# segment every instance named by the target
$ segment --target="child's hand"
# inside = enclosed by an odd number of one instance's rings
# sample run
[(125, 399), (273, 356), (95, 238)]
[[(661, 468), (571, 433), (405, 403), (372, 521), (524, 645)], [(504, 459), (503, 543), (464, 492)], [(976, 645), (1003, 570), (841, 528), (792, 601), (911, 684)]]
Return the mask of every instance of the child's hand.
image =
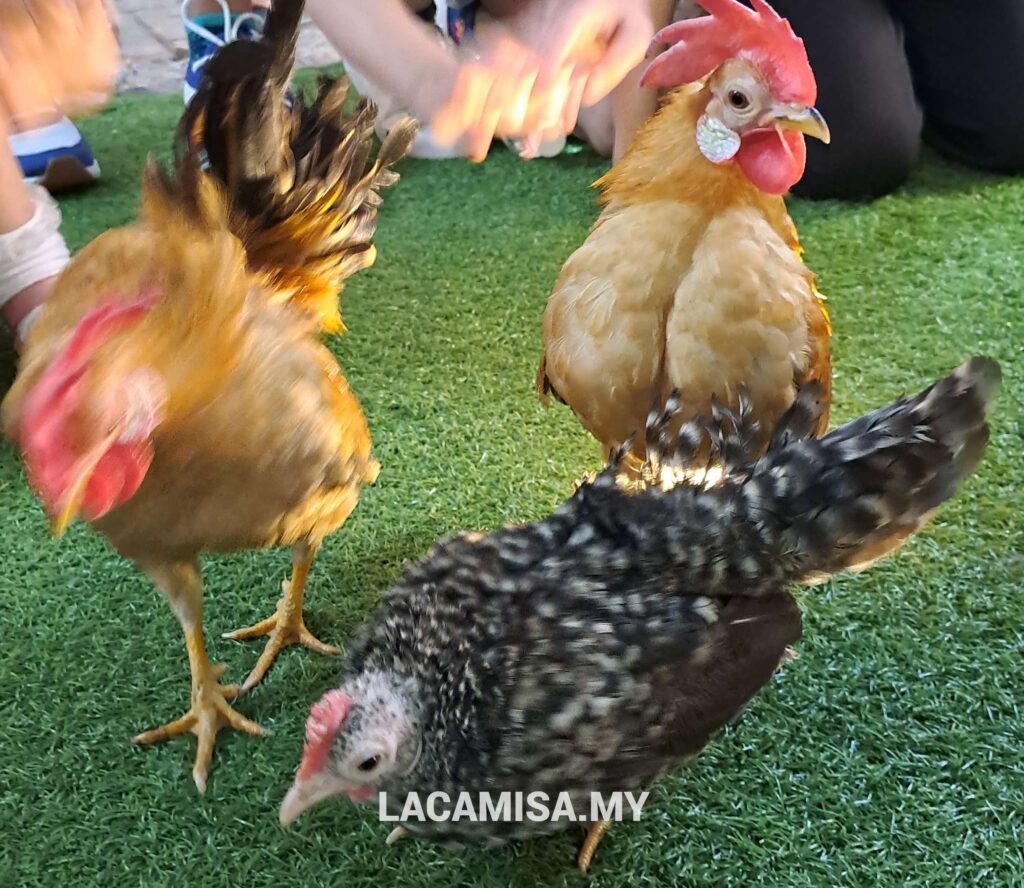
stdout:
[(52, 112), (55, 107), (72, 112), (101, 104), (111, 93), (119, 62), (118, 50), (104, 0), (0, 0), (0, 106), (16, 123)]
[(475, 47), (477, 60), (463, 63), (450, 96), (431, 125), (436, 139), (459, 144), (472, 159), (483, 159), (493, 136), (524, 137), (532, 143), (573, 132), (581, 108), (598, 102), (610, 92), (643, 60), (654, 31), (646, 3), (635, 0), (535, 0), (521, 14), (493, 26)]
[(601, 100), (642, 60), (654, 31), (644, 0), (533, 0), (521, 14), (480, 31), (473, 43), (474, 58), (457, 58), (441, 46), (398, 0), (308, 0), (308, 7), (327, 36), (365, 74), (402, 100), (412, 115), (430, 128), (433, 139), (438, 145), (454, 145), (470, 159), (483, 160), (494, 136), (538, 141), (573, 131), (581, 107)]
[(581, 108), (592, 105), (604, 98), (643, 60), (654, 31), (647, 2), (640, 0), (536, 0), (511, 22), (513, 33), (540, 62), (537, 80), (533, 87), (534, 100), (547, 106), (540, 114), (541, 134), (545, 138), (572, 131)]
[(524, 11), (520, 33), (523, 40), (546, 64), (542, 75), (554, 81), (565, 68), (573, 68), (575, 76), (586, 78), (581, 104), (589, 107), (604, 98), (643, 60), (655, 31), (647, 3), (636, 0), (540, 0)]
[(475, 45), (478, 55), (460, 62), (451, 79), (439, 78), (426, 88), (437, 96), (434, 106), (424, 115), (438, 144), (457, 144), (462, 152), (472, 160), (483, 160), (495, 135), (514, 137), (536, 130), (547, 112), (551, 99), (535, 90), (541, 67), (540, 59), (502, 30), (494, 30), (482, 41)]

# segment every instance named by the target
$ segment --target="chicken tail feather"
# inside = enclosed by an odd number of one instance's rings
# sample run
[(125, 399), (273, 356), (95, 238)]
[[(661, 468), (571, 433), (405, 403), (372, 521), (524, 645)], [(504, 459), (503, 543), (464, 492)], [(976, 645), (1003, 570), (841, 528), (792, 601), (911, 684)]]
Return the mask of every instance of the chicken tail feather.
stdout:
[(761, 521), (773, 523), (779, 532), (779, 544), (790, 580), (813, 584), (839, 572), (864, 570), (899, 547), (926, 524), (938, 506), (951, 497), (981, 459), (989, 439), (987, 416), (1002, 375), (997, 362), (976, 356), (916, 396), (900, 400), (839, 427), (818, 441), (806, 440), (771, 451), (752, 473), (748, 485), (761, 506)]
[[(861, 571), (895, 550), (920, 529), (979, 463), (989, 440), (987, 416), (1001, 376), (997, 362), (977, 356), (919, 394), (870, 412), (817, 439), (814, 433), (823, 407), (820, 387), (809, 383), (774, 429), (769, 449), (761, 456), (754, 445), (757, 431), (741, 396), (738, 412), (715, 404), (712, 415), (675, 426), (676, 398), (650, 412), (645, 436), (646, 462), (632, 494), (624, 499), (607, 498), (612, 487), (625, 488), (621, 463), (632, 454), (628, 442), (594, 481), (583, 485), (576, 496), (593, 503), (593, 510), (613, 508), (649, 550), (651, 562), (664, 562), (666, 587), (701, 588), (715, 595), (756, 595), (770, 593), (791, 582), (814, 584), (842, 571)], [(714, 475), (708, 471), (709, 464), (720, 468)]]
[(392, 168), (406, 154), (417, 129), (411, 118), (393, 126), (374, 155), (375, 108), (363, 100), (347, 113), (348, 82), (343, 78), (321, 77), (311, 97), (288, 94), (303, 0), (277, 0), (269, 14), (263, 36), (259, 41), (236, 41), (223, 46), (206, 64), (201, 84), (180, 122), (176, 139), (175, 172), (184, 192), (195, 178), (193, 170), (203, 170), (220, 182), (228, 195), (230, 229), (243, 243), (250, 269), (264, 277), (269, 292), (306, 310), (328, 333), (342, 329), (337, 297), (346, 277), (373, 264), (376, 252), (372, 243), (380, 200), (379, 191), (399, 178)]

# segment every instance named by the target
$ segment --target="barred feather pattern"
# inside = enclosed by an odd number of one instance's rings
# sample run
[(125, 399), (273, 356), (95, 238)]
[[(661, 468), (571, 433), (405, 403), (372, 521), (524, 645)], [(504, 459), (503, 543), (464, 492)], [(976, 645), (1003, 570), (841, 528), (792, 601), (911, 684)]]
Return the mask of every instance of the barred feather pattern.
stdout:
[(326, 332), (342, 330), (337, 297), (345, 278), (375, 262), (373, 236), (380, 202), (379, 191), (398, 180), (393, 167), (407, 154), (417, 127), (411, 118), (394, 125), (374, 155), (375, 108), (361, 100), (350, 114), (344, 112), (349, 87), (346, 78), (321, 77), (312, 98), (286, 93), (295, 60), (295, 41), (304, 3), (298, 0), (274, 3), (261, 42), (237, 41), (224, 46), (206, 63), (202, 82), (181, 121), (176, 142), (175, 165), (180, 182), (189, 183), (194, 169), (205, 169), (226, 187), (231, 211), (231, 227), (245, 247), (250, 269), (262, 276), (269, 292), (307, 311)]
[[(679, 549), (677, 527), (689, 532), (697, 515), (713, 523), (713, 536), (731, 541), (709, 559), (695, 552), (684, 561), (689, 566), (714, 564), (713, 572), (691, 577), (695, 582), (746, 584), (746, 594), (792, 582), (814, 583), (843, 570), (862, 570), (898, 547), (925, 524), (935, 510), (974, 468), (988, 443), (987, 411), (1001, 376), (996, 362), (976, 357), (913, 398), (905, 398), (841, 426), (819, 440), (815, 435), (825, 404), (822, 388), (816, 383), (807, 384), (773, 430), (765, 457), (756, 459), (759, 430), (749, 419), (749, 399), (741, 394), (738, 412), (715, 404), (712, 416), (685, 423), (676, 436), (665, 434), (672, 424), (674, 397), (663, 411), (651, 411), (646, 430), (647, 459), (640, 478), (666, 488), (665, 478), (719, 463), (724, 468), (721, 482), (670, 487), (682, 513), (677, 520), (657, 523), (663, 538), (654, 544)], [(626, 444), (615, 455), (605, 473), (620, 479), (619, 465), (631, 456)]]
[[(394, 814), (401, 812), (407, 792), (567, 791), (581, 813), (588, 810), (589, 793), (635, 790), (696, 754), (722, 725), (733, 719), (775, 672), (787, 647), (800, 636), (800, 616), (786, 586), (870, 561), (913, 532), (975, 466), (987, 442), (986, 414), (1000, 376), (996, 363), (977, 357), (920, 394), (865, 415), (818, 440), (812, 437), (821, 393), (806, 388), (774, 433), (768, 453), (754, 458), (753, 433), (741, 407), (687, 425), (669, 437), (672, 405), (652, 412), (646, 431), (649, 465), (682, 462), (708, 440), (730, 469), (719, 483), (622, 490), (615, 460), (547, 518), (527, 526), (448, 538), (408, 569), (349, 649), (341, 687), (354, 701), (354, 719), (335, 739), (331, 754), (339, 763), (371, 741), (360, 733), (372, 713), (361, 688), (386, 686), (401, 703), (412, 732), (397, 759), (414, 764), (383, 776), (380, 785)], [(440, 841), (472, 839), (493, 843), (561, 828), (560, 824), (461, 822), (405, 824), (411, 834)]]

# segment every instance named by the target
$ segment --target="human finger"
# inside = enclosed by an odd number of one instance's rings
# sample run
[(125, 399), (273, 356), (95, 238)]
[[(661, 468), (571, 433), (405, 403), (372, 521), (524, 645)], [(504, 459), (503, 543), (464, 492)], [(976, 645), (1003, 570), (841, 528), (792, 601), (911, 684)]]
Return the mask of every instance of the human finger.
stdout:
[(453, 145), (466, 135), (481, 115), (489, 88), (490, 73), (486, 67), (472, 62), (467, 62), (460, 66), (451, 94), (429, 121), (432, 136), (440, 145), (447, 146)]
[(644, 60), (647, 49), (653, 36), (653, 26), (648, 16), (638, 12), (634, 15), (626, 15), (620, 21), (617, 28), (610, 34), (599, 59), (594, 64), (583, 95), (582, 103), (585, 107), (592, 105), (604, 98), (638, 65)]

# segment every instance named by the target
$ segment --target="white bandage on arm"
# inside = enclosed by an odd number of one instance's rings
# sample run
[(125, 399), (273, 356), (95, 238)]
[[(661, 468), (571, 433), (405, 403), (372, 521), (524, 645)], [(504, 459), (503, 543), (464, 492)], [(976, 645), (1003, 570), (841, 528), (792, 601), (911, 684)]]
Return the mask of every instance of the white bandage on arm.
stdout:
[[(70, 254), (59, 230), (61, 219), (59, 208), (46, 189), (38, 185), (27, 185), (34, 208), (32, 218), (19, 228), (0, 235), (0, 310), (14, 296), (30, 285), (60, 273), (68, 263)], [(23, 339), (32, 321), (38, 316), (39, 308), (29, 312), (18, 324), (17, 334)]]

